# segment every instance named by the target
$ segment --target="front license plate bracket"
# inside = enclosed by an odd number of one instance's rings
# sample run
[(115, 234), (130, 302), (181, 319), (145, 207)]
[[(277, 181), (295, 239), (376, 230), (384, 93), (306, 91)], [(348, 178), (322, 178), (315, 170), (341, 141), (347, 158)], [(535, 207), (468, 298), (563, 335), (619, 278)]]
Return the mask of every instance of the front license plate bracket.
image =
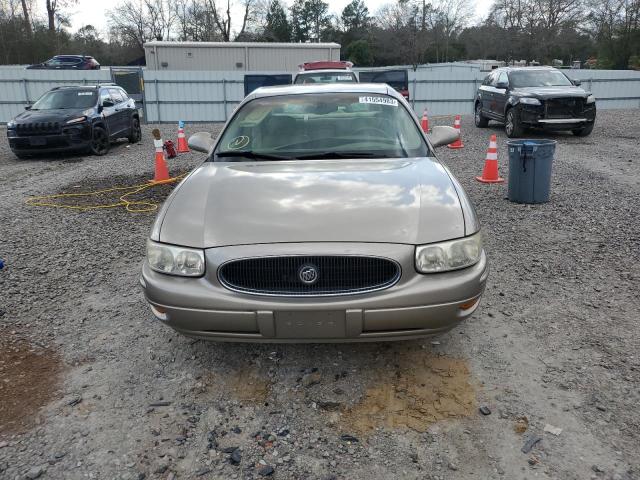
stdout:
[(344, 338), (346, 335), (346, 330), (345, 311), (322, 311), (318, 312), (298, 311), (281, 311), (274, 312), (275, 322), (275, 333), (277, 338), (306, 338), (310, 339), (317, 338)]

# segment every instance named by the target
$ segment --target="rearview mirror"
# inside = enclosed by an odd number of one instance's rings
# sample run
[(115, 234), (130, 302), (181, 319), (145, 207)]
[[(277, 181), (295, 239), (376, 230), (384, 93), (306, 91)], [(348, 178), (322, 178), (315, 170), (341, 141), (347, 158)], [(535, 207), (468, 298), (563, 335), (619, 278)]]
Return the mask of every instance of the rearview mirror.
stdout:
[(575, 86), (579, 86), (581, 85), (581, 81), (577, 79), (573, 79), (575, 80), (572, 80), (572, 82)]
[(447, 145), (456, 141), (459, 137), (459, 130), (452, 127), (446, 126), (433, 126), (431, 133), (427, 134), (427, 136), (432, 146), (435, 148), (442, 146)]
[(23, 107), (26, 109), (24, 110), (29, 110), (33, 107), (30, 105)]
[(188, 141), (188, 145), (190, 149), (208, 154), (214, 145), (214, 141), (209, 132), (199, 132), (189, 137)]
[(106, 108), (111, 107), (113, 107), (115, 105), (113, 101), (107, 99), (102, 102), (102, 106)]

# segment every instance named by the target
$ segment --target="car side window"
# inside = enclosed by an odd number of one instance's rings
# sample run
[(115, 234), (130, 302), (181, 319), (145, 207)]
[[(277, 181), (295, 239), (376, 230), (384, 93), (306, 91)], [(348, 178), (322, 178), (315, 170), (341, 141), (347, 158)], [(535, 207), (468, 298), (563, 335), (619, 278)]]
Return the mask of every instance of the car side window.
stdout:
[(119, 90), (117, 89), (109, 89), (109, 91), (110, 95), (116, 105), (117, 104), (122, 103), (124, 100)]
[(99, 102), (100, 105), (104, 105), (105, 100), (106, 101), (110, 101), (113, 102), (109, 93), (108, 90), (104, 89), (106, 90), (101, 90), (100, 94), (100, 98)]
[(129, 100), (128, 94), (123, 90), (122, 89), (118, 89), (118, 90), (121, 95), (123, 99), (123, 101), (125, 101)]
[(498, 78), (497, 84), (499, 84), (503, 83), (508, 85), (509, 82), (507, 72), (501, 72)]

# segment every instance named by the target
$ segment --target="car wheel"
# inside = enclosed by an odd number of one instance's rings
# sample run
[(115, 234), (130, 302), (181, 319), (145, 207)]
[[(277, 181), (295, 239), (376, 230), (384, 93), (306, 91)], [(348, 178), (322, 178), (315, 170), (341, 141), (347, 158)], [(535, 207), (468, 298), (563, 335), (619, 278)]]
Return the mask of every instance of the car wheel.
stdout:
[(141, 129), (139, 119), (135, 116), (131, 121), (130, 134), (129, 132), (128, 141), (131, 143), (138, 143), (141, 139)]
[(489, 119), (483, 116), (482, 113), (481, 104), (477, 103), (475, 107), (475, 114), (474, 118), (476, 127), (480, 128), (484, 128), (488, 126), (489, 120)]
[(105, 129), (101, 127), (94, 127), (93, 129), (92, 138), (90, 146), (90, 150), (93, 155), (100, 156), (104, 155), (109, 152), (110, 144), (109, 137)]
[(595, 123), (592, 123), (583, 128), (572, 130), (573, 134), (579, 137), (585, 137), (589, 135), (590, 135), (593, 130)]
[(506, 112), (505, 126), (505, 130), (507, 137), (512, 138), (516, 138), (521, 136), (523, 132), (523, 127), (520, 121), (517, 108), (511, 108)]

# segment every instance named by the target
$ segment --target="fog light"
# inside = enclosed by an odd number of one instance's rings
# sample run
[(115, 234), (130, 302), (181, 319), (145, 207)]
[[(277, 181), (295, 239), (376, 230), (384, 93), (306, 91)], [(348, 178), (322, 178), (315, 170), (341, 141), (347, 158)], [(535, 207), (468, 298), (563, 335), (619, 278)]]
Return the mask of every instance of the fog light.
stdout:
[(162, 321), (166, 321), (168, 320), (168, 316), (165, 309), (161, 308), (162, 307), (157, 307), (153, 305), (150, 305), (151, 310), (152, 312), (156, 317), (157, 318)]
[(459, 305), (459, 309), (462, 310), (467, 310), (471, 308), (477, 304), (480, 298), (481, 297), (478, 297), (474, 299)]

